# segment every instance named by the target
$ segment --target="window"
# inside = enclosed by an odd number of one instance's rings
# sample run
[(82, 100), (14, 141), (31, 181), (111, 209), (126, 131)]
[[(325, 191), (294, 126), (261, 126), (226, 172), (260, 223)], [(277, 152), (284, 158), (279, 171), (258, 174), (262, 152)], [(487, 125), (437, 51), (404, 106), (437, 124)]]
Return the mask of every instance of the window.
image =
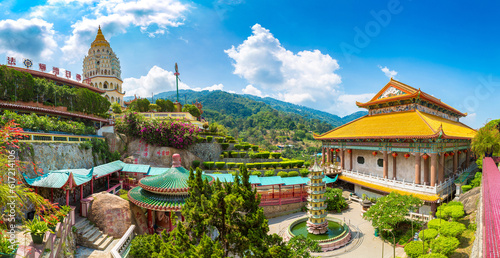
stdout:
[(378, 167), (383, 167), (383, 159), (378, 159), (377, 162)]
[(364, 157), (360, 156), (358, 156), (357, 159), (357, 163), (360, 164), (364, 164), (365, 162), (365, 161)]

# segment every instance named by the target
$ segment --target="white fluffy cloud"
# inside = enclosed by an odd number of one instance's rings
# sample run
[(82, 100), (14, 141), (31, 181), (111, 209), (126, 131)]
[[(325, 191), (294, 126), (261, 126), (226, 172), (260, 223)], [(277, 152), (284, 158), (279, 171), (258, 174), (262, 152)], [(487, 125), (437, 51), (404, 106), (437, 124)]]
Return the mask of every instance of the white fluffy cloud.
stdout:
[(476, 121), (477, 113), (470, 113), (472, 114), (468, 114), (467, 116), (460, 119), (461, 122), (467, 125), (471, 125), (476, 123)]
[[(176, 89), (176, 79), (173, 71), (169, 71), (157, 66), (153, 66), (148, 73), (148, 74), (139, 78), (125, 78), (123, 84), (123, 88), (126, 92), (126, 96), (149, 97), (153, 93), (155, 94), (167, 91), (171, 91)], [(201, 91), (206, 90), (210, 91), (219, 90), (223, 90), (224, 86), (223, 84), (217, 84), (203, 88), (198, 87), (196, 88), (192, 88), (186, 84), (179, 80), (179, 89), (191, 89), (197, 91)]]
[(254, 95), (256, 96), (263, 97), (262, 92), (263, 91), (261, 91), (252, 85), (248, 85), (241, 91), (245, 94)]
[(331, 113), (341, 116), (349, 115), (355, 112), (362, 111), (366, 111), (366, 109), (361, 109), (356, 105), (356, 101), (361, 102), (366, 102), (370, 100), (376, 93), (367, 93), (365, 94), (341, 94), (336, 98), (335, 105), (331, 106), (329, 110), (325, 110)]
[(141, 28), (141, 32), (145, 33), (152, 38), (158, 35), (164, 34), (168, 27), (176, 27), (182, 25), (184, 14), (188, 9), (188, 5), (183, 4), (176, 0), (140, 0), (136, 1), (114, 0), (98, 1), (98, 5), (87, 5), (95, 1), (77, 0), (73, 1), (69, 0), (53, 0), (59, 3), (64, 2), (64, 3), (77, 2), (84, 4), (93, 12), (89, 15), (85, 16), (80, 20), (76, 22), (72, 25), (72, 35), (66, 39), (65, 44), (62, 48), (65, 58), (69, 61), (77, 62), (84, 55), (96, 34), (97, 28), (100, 24), (107, 39), (108, 39), (118, 34), (125, 33), (130, 26), (137, 26)]
[(398, 73), (397, 71), (393, 70), (388, 70), (390, 69), (386, 67), (388, 66), (383, 67), (379, 65), (380, 66), (378, 66), (385, 75), (386, 77), (390, 78), (394, 78)]
[(57, 44), (54, 38), (56, 33), (53, 29), (53, 24), (37, 18), (34, 18), (29, 20), (25, 19), (11, 20), (0, 20), (0, 53), (5, 53), (16, 57), (20, 59), (24, 57), (33, 58), (49, 59), (56, 49), (57, 48)]
[(284, 48), (279, 41), (270, 31), (264, 28), (260, 24), (255, 24), (252, 28), (252, 35), (247, 38), (243, 43), (235, 47), (225, 50), (229, 57), (234, 60), (234, 73), (245, 79), (253, 85), (266, 89), (276, 91), (276, 96), (285, 101), (300, 104), (310, 104), (320, 101), (325, 101), (332, 98), (339, 87), (341, 80), (340, 76), (335, 73), (339, 68), (337, 61), (327, 54), (322, 54), (319, 50), (307, 51), (301, 51), (296, 54)]

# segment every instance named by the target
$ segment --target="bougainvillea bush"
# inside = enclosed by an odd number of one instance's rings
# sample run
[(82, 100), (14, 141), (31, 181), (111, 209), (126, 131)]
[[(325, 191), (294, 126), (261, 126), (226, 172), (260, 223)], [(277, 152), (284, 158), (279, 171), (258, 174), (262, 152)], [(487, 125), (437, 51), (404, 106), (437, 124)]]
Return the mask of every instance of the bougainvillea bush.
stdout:
[(162, 146), (172, 147), (180, 149), (184, 148), (196, 142), (197, 135), (200, 131), (200, 129), (191, 123), (179, 120), (146, 120), (141, 114), (129, 112), (125, 114), (122, 118), (116, 120), (116, 125), (115, 127), (118, 132), (141, 139), (150, 144)]

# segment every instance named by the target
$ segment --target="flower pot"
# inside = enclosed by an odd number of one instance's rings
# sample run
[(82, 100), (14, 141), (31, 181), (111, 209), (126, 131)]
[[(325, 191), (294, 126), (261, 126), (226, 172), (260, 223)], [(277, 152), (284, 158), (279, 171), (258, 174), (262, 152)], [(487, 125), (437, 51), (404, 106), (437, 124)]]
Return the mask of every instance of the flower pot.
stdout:
[(32, 239), (35, 244), (42, 244), (43, 242), (43, 238), (45, 234), (38, 234), (34, 235), (36, 234), (31, 234)]
[(374, 234), (377, 238), (379, 235), (379, 230), (380, 229), (376, 228)]
[(18, 249), (17, 247), (14, 251), (9, 254), (4, 253), (0, 252), (0, 258), (12, 258), (16, 257), (16, 254)]

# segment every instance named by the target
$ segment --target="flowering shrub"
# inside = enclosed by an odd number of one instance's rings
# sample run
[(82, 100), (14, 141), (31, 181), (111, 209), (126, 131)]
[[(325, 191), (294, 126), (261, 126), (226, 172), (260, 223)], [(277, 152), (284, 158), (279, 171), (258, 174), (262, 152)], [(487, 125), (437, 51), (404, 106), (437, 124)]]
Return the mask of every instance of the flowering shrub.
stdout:
[(188, 146), (196, 142), (198, 132), (199, 134), (200, 129), (190, 123), (177, 120), (166, 120), (160, 121), (155, 119), (147, 121), (142, 115), (130, 112), (125, 114), (122, 118), (116, 120), (116, 129), (118, 132), (139, 138), (150, 144), (172, 147), (180, 149)]
[(2, 231), (4, 230), (0, 231), (0, 255), (1, 253), (6, 254), (10, 254), (14, 252), (18, 247), (18, 243), (13, 235), (6, 231)]
[(346, 201), (342, 195), (342, 189), (336, 188), (326, 188), (326, 191), (324, 196), (327, 198), (326, 202), (327, 206), (326, 210), (331, 211), (340, 212), (344, 209), (348, 207), (348, 205)]

